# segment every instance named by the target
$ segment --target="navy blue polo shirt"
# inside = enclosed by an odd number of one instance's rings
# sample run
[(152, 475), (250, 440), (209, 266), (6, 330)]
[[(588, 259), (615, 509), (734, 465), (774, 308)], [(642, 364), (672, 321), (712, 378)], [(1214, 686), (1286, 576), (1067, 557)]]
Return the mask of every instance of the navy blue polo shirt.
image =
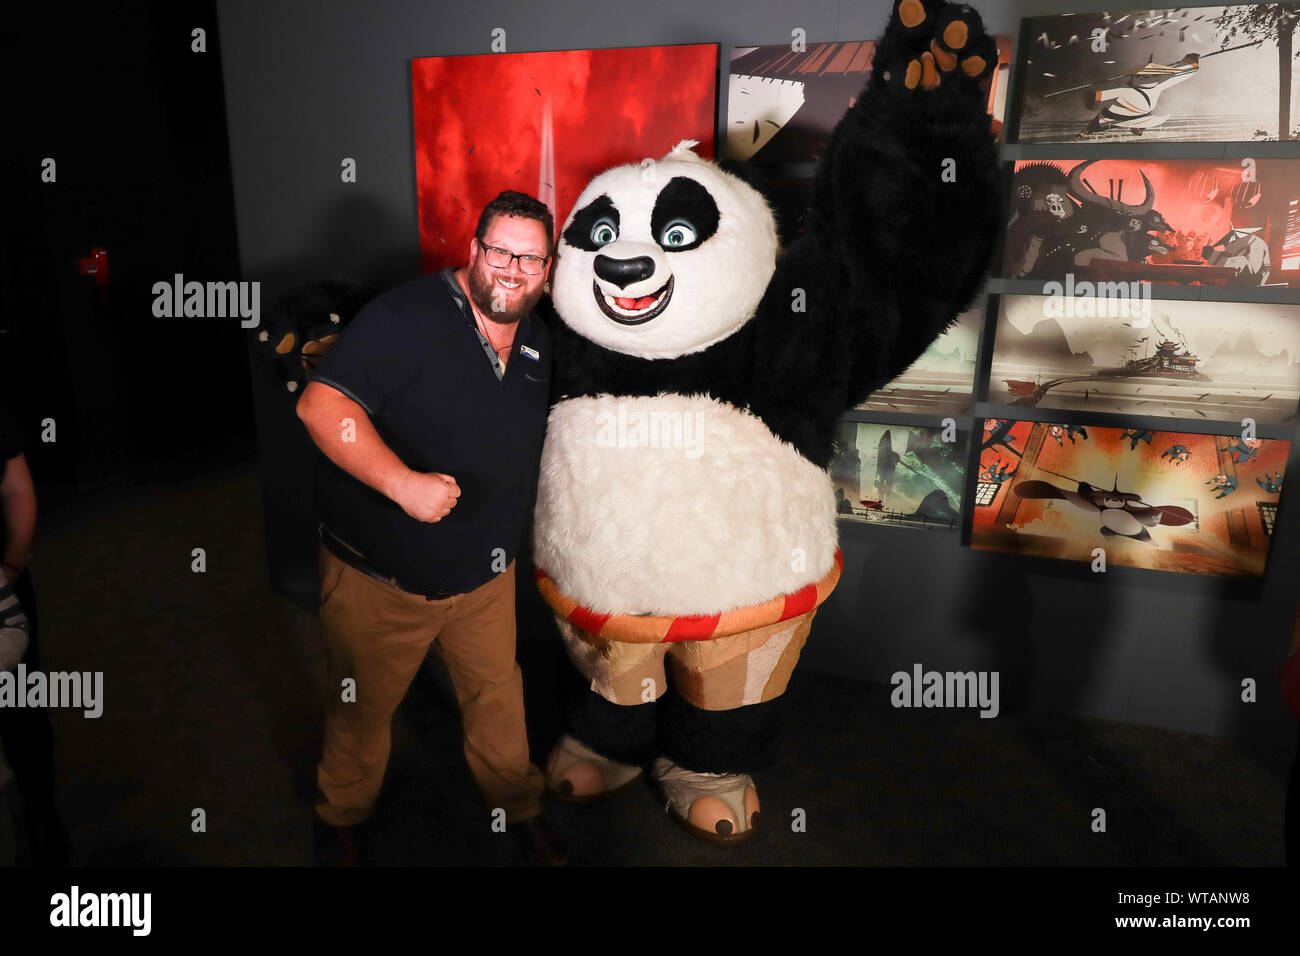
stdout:
[(550, 398), (551, 346), (549, 331), (534, 311), (520, 321), (506, 370), (500, 379), (483, 350), (473, 315), (449, 291), (449, 271), (406, 282), (372, 300), (354, 318), (319, 366), (313, 379), (335, 388), (361, 405), (390, 449), (413, 471), (446, 473), (456, 480), (462, 493), (449, 515), (428, 524), (408, 516), (396, 502), (358, 481), (321, 455), (316, 475), (316, 500), (318, 515), (331, 533), (406, 587), (417, 591), (463, 593), (486, 583), (517, 555), (533, 506)]

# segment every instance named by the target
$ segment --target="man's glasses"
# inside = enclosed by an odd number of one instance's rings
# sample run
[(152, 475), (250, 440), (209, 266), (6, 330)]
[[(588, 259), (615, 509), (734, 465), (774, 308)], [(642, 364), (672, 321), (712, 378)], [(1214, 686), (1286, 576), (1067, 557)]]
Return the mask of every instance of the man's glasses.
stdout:
[(521, 271), (527, 275), (540, 275), (543, 271), (548, 258), (524, 254), (514, 254), (508, 250), (489, 246), (481, 245), (488, 265), (494, 268), (508, 268), (513, 259), (518, 259)]

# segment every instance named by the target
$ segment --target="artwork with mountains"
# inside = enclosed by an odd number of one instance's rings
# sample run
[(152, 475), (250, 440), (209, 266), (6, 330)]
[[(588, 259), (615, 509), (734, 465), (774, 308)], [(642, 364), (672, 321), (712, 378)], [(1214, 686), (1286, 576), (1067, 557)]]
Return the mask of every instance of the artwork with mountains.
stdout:
[(1005, 295), (999, 301), (987, 400), (997, 404), (1238, 423), (1248, 417), (1263, 425), (1293, 421), (1300, 398), (1300, 305), (1135, 299), (1100, 299)]
[(893, 526), (953, 530), (958, 527), (965, 480), (968, 432), (955, 430), (947, 434), (940, 428), (850, 421), (840, 421), (829, 470), (840, 516)]

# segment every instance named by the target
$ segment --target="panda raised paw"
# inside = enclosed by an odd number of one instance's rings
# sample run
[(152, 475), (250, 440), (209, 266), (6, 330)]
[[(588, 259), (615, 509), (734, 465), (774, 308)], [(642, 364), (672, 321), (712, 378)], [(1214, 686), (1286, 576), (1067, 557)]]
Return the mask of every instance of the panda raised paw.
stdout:
[(880, 46), (881, 62), (875, 65), (887, 87), (895, 91), (932, 90), (947, 82), (960, 82), (963, 77), (976, 82), (990, 74), (997, 64), (996, 43), (985, 33), (980, 15), (969, 5), (938, 0), (896, 0), (885, 36)]

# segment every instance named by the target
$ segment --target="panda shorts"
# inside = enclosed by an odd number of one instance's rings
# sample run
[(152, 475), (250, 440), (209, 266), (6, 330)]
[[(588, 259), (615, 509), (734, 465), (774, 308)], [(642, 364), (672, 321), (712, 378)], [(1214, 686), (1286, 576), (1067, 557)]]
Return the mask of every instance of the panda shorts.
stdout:
[(771, 700), (784, 693), (816, 614), (815, 608), (793, 618), (724, 637), (668, 643), (630, 643), (595, 636), (557, 615), (557, 622), (571, 661), (590, 682), (591, 689), (614, 704), (635, 705), (659, 699), (666, 689), (665, 659), (675, 691), (693, 706), (706, 710), (727, 710)]
[(721, 711), (767, 702), (783, 695), (810, 630), (816, 611), (835, 589), (843, 569), (843, 555), (837, 547), (830, 570), (818, 581), (765, 602), (713, 615), (671, 617), (621, 614), (597, 614), (561, 592), (555, 582), (539, 567), (534, 572), (540, 592), (554, 613), (568, 654), (578, 671), (589, 680), (591, 690), (614, 704), (631, 706), (658, 700), (667, 688), (666, 660), (675, 692), (697, 709)]

